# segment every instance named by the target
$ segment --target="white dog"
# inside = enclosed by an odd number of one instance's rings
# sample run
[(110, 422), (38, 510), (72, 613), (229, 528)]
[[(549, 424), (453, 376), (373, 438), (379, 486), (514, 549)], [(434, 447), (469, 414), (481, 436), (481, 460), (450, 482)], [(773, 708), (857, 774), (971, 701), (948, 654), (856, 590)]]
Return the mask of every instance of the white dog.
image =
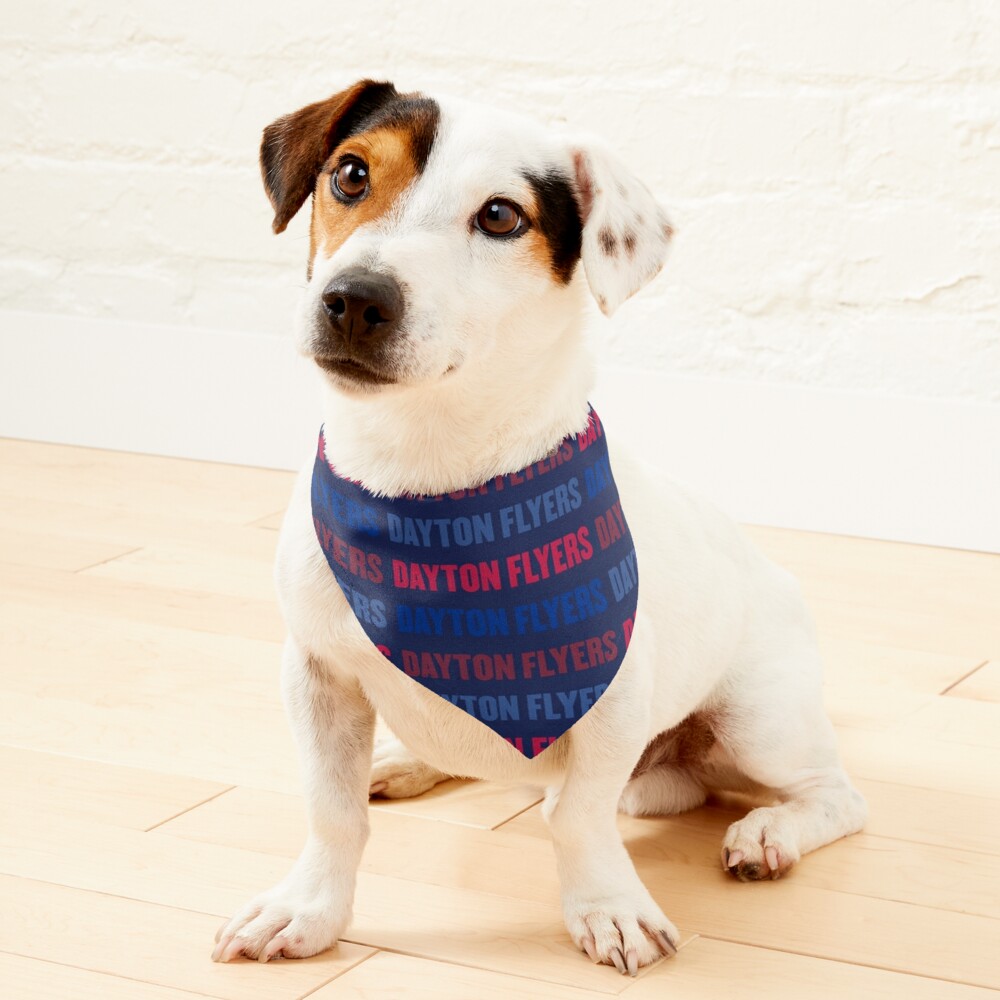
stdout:
[[(311, 461), (299, 479), (281, 534), (276, 575), (289, 634), (283, 658), (283, 690), (305, 771), (310, 835), (289, 876), (245, 907), (220, 930), (214, 959), (306, 957), (334, 945), (350, 922), (357, 868), (368, 833), (368, 795), (414, 796), (452, 775), (544, 785), (569, 934), (590, 957), (629, 973), (675, 951), (678, 933), (640, 881), (616, 829), (616, 810), (636, 815), (671, 814), (700, 805), (711, 789), (768, 789), (775, 804), (754, 810), (729, 828), (722, 846), (722, 865), (740, 880), (779, 877), (806, 853), (862, 828), (867, 808), (841, 768), (833, 731), (821, 703), (821, 669), (812, 625), (795, 581), (756, 552), (725, 517), (620, 451), (612, 442), (613, 468), (643, 569), (634, 637), (614, 682), (597, 704), (547, 750), (530, 760), (474, 718), (415, 682), (385, 658), (363, 632), (318, 543), (310, 508)], [(615, 155), (589, 140), (576, 142), (520, 117), (462, 102), (398, 94), (390, 84), (365, 82), (278, 120), (265, 130), (260, 159), (278, 233), (313, 195), (308, 285), (297, 344), (323, 373), (327, 458), (342, 474), (377, 495), (438, 494), (474, 487), (538, 461), (586, 425), (593, 370), (581, 334), (583, 297), (588, 288), (607, 315), (660, 271), (673, 231), (653, 196)], [(399, 738), (372, 753), (376, 711)]]

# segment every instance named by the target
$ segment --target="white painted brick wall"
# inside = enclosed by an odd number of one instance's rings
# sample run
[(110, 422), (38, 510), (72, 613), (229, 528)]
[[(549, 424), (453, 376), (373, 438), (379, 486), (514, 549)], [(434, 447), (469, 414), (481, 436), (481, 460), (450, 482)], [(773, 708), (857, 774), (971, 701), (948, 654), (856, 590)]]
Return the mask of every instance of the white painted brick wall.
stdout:
[(0, 307), (280, 334), (287, 328), (303, 278), (305, 218), (275, 239), (255, 160), (261, 127), (272, 119), (365, 75), (392, 78), (403, 88), (463, 93), (605, 133), (673, 209), (680, 232), (672, 262), (652, 287), (600, 331), (608, 361), (659, 369), (1000, 402), (1000, 4), (989, 0), (838, 0), (827, 4), (790, 0), (634, 0), (630, 4), (373, 0), (360, 5), (281, 2), (34, 0), (7, 11), (0, 51)]

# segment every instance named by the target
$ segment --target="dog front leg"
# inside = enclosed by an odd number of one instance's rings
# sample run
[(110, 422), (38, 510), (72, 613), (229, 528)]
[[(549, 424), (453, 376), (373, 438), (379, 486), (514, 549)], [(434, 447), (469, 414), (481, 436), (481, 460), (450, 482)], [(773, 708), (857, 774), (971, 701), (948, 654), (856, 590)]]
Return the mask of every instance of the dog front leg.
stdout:
[(676, 927), (665, 916), (639, 878), (618, 832), (616, 816), (619, 798), (644, 745), (642, 712), (633, 697), (617, 697), (613, 689), (573, 727), (565, 781), (560, 788), (549, 789), (543, 809), (553, 834), (566, 925), (575, 943), (595, 962), (615, 965), (620, 972), (635, 975), (638, 968), (675, 953), (679, 937)]
[(359, 862), (369, 831), (367, 814), (368, 784), (375, 720), (374, 712), (358, 687), (335, 676), (287, 639), (282, 664), (282, 691), (302, 761), (309, 828), (308, 841), (288, 876), (276, 886), (253, 899), (220, 930), (212, 959), (225, 962), (241, 955), (265, 961), (275, 957), (307, 957), (333, 946), (349, 923)]

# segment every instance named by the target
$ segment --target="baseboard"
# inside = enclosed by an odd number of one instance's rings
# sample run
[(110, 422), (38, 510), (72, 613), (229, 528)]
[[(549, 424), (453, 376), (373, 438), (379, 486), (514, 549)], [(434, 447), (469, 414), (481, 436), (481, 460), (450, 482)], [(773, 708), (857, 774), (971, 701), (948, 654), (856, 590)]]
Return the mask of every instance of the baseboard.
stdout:
[[(593, 401), (616, 434), (627, 434), (650, 459), (745, 522), (1000, 552), (1000, 405), (920, 397), (895, 397), (784, 384), (767, 384), (624, 369), (604, 369)], [(315, 375), (284, 338), (54, 315), (0, 311), (0, 435), (4, 436), (279, 468), (296, 468), (311, 450), (319, 417)]]

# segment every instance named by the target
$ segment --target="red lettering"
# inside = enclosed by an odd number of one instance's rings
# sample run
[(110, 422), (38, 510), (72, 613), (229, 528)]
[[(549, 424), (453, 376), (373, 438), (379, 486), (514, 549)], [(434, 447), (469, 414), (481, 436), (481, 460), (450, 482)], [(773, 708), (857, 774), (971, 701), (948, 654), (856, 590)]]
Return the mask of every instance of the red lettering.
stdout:
[(565, 557), (564, 549), (567, 539), (574, 536), (565, 536), (552, 543), (552, 553), (553, 571), (557, 574), (561, 574), (570, 568)]
[(541, 577), (536, 576), (534, 580), (527, 580), (528, 569), (526, 569), (526, 578), (527, 582), (536, 582), (540, 579), (547, 579), (549, 575), (549, 556), (551, 547), (553, 543), (547, 543), (540, 548), (535, 548), (531, 550), (540, 567)]
[(595, 523), (595, 527), (597, 531), (598, 541), (602, 550), (606, 549), (610, 546), (611, 542), (607, 527), (604, 521), (604, 515), (598, 515)]
[(524, 584), (532, 584), (567, 571), (592, 557), (593, 547), (589, 540), (588, 528), (584, 525), (574, 533), (568, 534), (542, 546), (508, 556), (506, 563), (507, 576), (510, 588)]
[(501, 589), (501, 581), (499, 564), (497, 560), (492, 560), (488, 563), (480, 563), (479, 567), (481, 584), (484, 591)]
[(602, 550), (606, 549), (612, 544), (623, 536), (626, 527), (619, 501), (598, 516), (595, 522), (599, 543)]
[(366, 564), (365, 553), (360, 549), (351, 545), (349, 548), (349, 571), (354, 575), (358, 575), (366, 579), (366, 572), (365, 574)]
[(560, 647), (550, 647), (548, 651), (557, 662), (558, 673), (563, 674), (568, 673), (568, 665), (567, 661), (569, 656), (570, 647), (566, 646)]
[(497, 653), (493, 655), (495, 677), (498, 680), (515, 680), (515, 668), (514, 657), (512, 653), (503, 654)]
[(602, 642), (600, 637), (591, 637), (586, 640), (587, 657), (589, 661), (588, 666), (592, 666), (602, 664), (605, 662), (603, 654), (603, 649)]
[(411, 677), (420, 677), (420, 664), (416, 653), (410, 650), (401, 650), (401, 656), (403, 663), (404, 672)]
[[(445, 654), (433, 653), (434, 657), (440, 670), (441, 677), (444, 679), (450, 679), (449, 662), (451, 658), (451, 654)], [(437, 676), (435, 673), (433, 676)]]
[(438, 679), (438, 674), (434, 662), (434, 658), (432, 654), (424, 651), (420, 656), (421, 673), (420, 676), (424, 678), (429, 678)]
[(583, 560), (580, 553), (577, 542), (577, 536), (573, 534), (569, 534), (564, 537), (563, 542), (565, 546), (568, 568), (574, 566), (579, 565)]
[(526, 679), (531, 678), (534, 672), (535, 667), (537, 663), (537, 651), (526, 651), (521, 653), (521, 660), (522, 676)]
[(615, 639), (617, 634), (612, 630), (608, 630), (603, 634), (602, 638), (606, 654), (608, 659), (612, 659), (618, 655), (618, 647)]
[[(548, 665), (548, 661), (545, 652), (540, 650), (539, 653), (538, 665), (539, 677), (551, 677), (556, 676), (558, 671), (552, 668)], [(553, 652), (555, 651), (550, 649), (549, 652)]]
[(334, 560), (345, 569), (349, 568), (349, 564), (347, 560), (347, 546), (345, 542), (334, 534), (333, 539), (333, 552)]
[(325, 551), (329, 549), (330, 541), (332, 534), (331, 530), (317, 518), (314, 518), (314, 525), (322, 547)]

